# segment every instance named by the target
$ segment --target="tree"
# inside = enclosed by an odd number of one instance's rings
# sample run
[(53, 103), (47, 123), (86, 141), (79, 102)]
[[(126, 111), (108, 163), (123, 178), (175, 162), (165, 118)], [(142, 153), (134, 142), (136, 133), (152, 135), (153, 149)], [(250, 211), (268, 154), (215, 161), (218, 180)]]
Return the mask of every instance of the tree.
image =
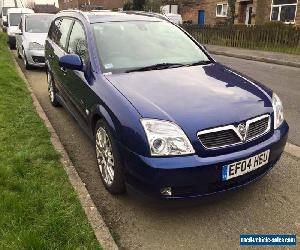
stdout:
[(23, 0), (24, 6), (24, 7), (32, 9), (34, 9), (35, 4), (33, 0), (27, 0), (25, 1)]
[(161, 11), (162, 1), (163, 0), (127, 0), (124, 5), (123, 8), (125, 10), (145, 11), (157, 12), (159, 13)]
[(144, 8), (146, 0), (133, 0), (132, 5), (133, 3), (133, 10), (142, 11), (144, 10)]
[(228, 0), (228, 9), (229, 7), (228, 11), (229, 9), (228, 16), (228, 24), (234, 24), (235, 14), (235, 6), (236, 0)]
[(133, 8), (132, 1), (127, 1), (124, 3), (123, 10), (126, 11), (134, 9)]
[(144, 10), (147, 11), (155, 12), (160, 13), (161, 11), (161, 6), (163, 5), (162, 0), (146, 0), (144, 7)]

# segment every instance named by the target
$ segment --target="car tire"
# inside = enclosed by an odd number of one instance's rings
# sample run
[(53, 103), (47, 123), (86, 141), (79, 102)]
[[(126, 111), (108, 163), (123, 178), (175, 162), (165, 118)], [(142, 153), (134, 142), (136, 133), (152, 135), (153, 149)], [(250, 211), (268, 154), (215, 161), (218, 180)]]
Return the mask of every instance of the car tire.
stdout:
[(124, 173), (122, 164), (120, 154), (114, 139), (106, 122), (100, 119), (96, 124), (95, 131), (95, 147), (97, 164), (100, 175), (103, 183), (105, 187), (110, 193), (115, 194), (120, 194), (125, 192), (125, 188)]
[(52, 106), (56, 107), (60, 106), (59, 102), (57, 98), (55, 85), (52, 78), (51, 74), (48, 70), (47, 72), (47, 75), (48, 89), (49, 98), (52, 105)]
[(30, 64), (28, 63), (24, 49), (22, 53), (23, 53), (23, 62), (26, 70), (30, 70), (32, 68)]
[(15, 48), (15, 46), (11, 43), (9, 43), (9, 46), (10, 50), (14, 50)]

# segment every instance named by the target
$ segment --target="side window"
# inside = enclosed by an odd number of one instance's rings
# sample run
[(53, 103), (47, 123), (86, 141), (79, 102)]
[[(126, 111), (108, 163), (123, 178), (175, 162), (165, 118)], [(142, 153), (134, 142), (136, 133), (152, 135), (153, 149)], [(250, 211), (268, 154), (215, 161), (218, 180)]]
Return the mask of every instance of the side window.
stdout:
[(59, 35), (57, 43), (61, 48), (66, 48), (66, 44), (69, 30), (73, 20), (65, 18), (67, 19), (62, 19), (62, 20), (59, 27)]
[(68, 50), (68, 53), (74, 53), (80, 56), (84, 63), (87, 63), (89, 59), (87, 44), (85, 33), (82, 25), (77, 21), (75, 21), (70, 35)]
[(23, 18), (22, 16), (20, 23), (19, 24), (19, 28), (18, 26), (19, 30), (23, 31), (22, 28)]
[(61, 21), (61, 19), (56, 19), (56, 20), (52, 22), (49, 32), (49, 37), (53, 42), (57, 44), (59, 39), (59, 28)]

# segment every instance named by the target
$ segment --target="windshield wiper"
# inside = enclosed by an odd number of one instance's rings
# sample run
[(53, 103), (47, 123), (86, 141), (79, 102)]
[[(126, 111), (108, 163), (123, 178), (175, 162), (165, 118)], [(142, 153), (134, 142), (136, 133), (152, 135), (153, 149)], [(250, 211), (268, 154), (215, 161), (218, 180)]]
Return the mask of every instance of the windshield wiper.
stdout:
[(207, 65), (212, 63), (212, 61), (208, 60), (202, 60), (194, 63), (188, 64), (185, 65), (188, 66), (192, 66), (203, 65)]
[(160, 64), (156, 64), (148, 66), (137, 68), (129, 70), (126, 71), (126, 73), (142, 71), (159, 70), (171, 68), (181, 67), (186, 66), (186, 64), (174, 63), (158, 63)]

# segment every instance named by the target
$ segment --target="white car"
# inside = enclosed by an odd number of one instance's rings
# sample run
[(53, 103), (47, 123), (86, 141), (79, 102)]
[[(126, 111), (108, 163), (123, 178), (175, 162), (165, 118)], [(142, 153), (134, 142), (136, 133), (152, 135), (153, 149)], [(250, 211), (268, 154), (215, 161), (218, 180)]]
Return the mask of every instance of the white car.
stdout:
[(45, 67), (45, 61), (44, 48), (45, 42), (48, 32), (50, 25), (54, 16), (53, 14), (24, 14), (21, 19), (17, 36), (16, 37), (16, 46), (18, 57), (23, 59), (24, 63), (26, 69), (30, 69), (32, 66), (41, 67)]
[(18, 26), (20, 22), (21, 18), (22, 15), (25, 14), (29, 13), (33, 13), (35, 12), (31, 9), (25, 8), (9, 8), (7, 12), (7, 20), (8, 24), (7, 28), (8, 40), (10, 49), (14, 49), (16, 46), (16, 33), (18, 30)]
[(173, 23), (177, 25), (181, 25), (183, 23), (182, 18), (183, 17), (179, 14), (167, 13), (164, 15)]
[(6, 32), (7, 26), (7, 12), (9, 8), (13, 8), (11, 7), (2, 7), (1, 11), (0, 12), (1, 23), (0, 24), (4, 32), (5, 30)]

